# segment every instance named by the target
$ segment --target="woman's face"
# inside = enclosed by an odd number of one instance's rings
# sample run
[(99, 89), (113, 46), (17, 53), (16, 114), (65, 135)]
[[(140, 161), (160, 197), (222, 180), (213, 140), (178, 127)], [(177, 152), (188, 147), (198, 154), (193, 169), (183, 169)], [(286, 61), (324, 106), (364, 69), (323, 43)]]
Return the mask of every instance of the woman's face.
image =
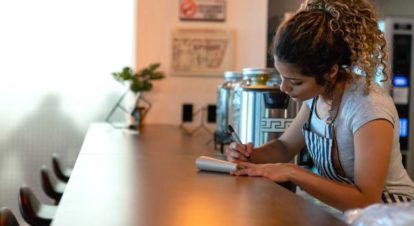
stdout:
[(313, 76), (306, 76), (298, 72), (295, 68), (288, 64), (279, 61), (275, 58), (275, 68), (279, 71), (282, 81), (280, 86), (281, 90), (288, 95), (295, 101), (304, 101), (310, 99), (323, 93), (324, 91), (324, 87), (318, 84)]

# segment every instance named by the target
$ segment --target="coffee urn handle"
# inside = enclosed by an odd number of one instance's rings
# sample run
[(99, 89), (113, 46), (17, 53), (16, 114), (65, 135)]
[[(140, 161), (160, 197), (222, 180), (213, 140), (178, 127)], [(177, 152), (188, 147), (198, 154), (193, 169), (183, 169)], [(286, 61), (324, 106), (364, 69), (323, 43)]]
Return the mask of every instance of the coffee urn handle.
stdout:
[(273, 108), (280, 109), (287, 109), (289, 104), (289, 99), (290, 99), (288, 95), (282, 92), (278, 91), (271, 91), (263, 93), (264, 97), (264, 103), (266, 108), (270, 108), (275, 109)]

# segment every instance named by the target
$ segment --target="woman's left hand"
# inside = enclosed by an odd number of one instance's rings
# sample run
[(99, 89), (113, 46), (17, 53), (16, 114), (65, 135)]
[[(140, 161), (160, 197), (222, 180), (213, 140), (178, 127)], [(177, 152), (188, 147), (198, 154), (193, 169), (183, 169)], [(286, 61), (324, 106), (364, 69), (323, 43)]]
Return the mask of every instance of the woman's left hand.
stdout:
[(239, 162), (238, 164), (242, 169), (237, 170), (231, 173), (233, 175), (239, 176), (243, 175), (254, 176), (260, 176), (268, 178), (273, 181), (278, 182), (276, 183), (281, 183), (289, 181), (290, 176), (292, 172), (296, 167), (296, 165), (289, 163), (262, 164), (257, 164), (245, 162)]

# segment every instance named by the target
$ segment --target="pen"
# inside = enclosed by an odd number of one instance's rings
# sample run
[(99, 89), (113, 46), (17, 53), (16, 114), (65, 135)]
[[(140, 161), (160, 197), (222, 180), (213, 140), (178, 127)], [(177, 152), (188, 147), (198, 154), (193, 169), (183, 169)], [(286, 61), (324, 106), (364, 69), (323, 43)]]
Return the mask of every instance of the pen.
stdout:
[(240, 139), (231, 125), (228, 125), (228, 129), (230, 134), (232, 137), (233, 141), (234, 141), (239, 144), (243, 144), (242, 143)]
[[(228, 130), (233, 140), (234, 141), (239, 144), (243, 145), (246, 149), (246, 146), (242, 144), (242, 143), (239, 137), (231, 125), (228, 125)], [(245, 157), (250, 161), (251, 160), (251, 156), (250, 155), (248, 156)]]

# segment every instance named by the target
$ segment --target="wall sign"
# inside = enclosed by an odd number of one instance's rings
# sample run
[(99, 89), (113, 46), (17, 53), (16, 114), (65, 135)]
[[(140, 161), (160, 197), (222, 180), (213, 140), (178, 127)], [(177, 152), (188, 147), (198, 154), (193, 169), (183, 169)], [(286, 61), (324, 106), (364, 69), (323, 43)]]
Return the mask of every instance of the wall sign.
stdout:
[(218, 76), (223, 76), (224, 71), (232, 69), (234, 60), (233, 57), (234, 34), (232, 31), (221, 29), (207, 29), (185, 28), (173, 30), (171, 45), (172, 43), (171, 58), (171, 72), (173, 75), (186, 76), (209, 76), (213, 75)]
[(203, 21), (220, 22), (225, 21), (226, 0), (180, 0), (179, 9), (180, 20), (197, 21)]

